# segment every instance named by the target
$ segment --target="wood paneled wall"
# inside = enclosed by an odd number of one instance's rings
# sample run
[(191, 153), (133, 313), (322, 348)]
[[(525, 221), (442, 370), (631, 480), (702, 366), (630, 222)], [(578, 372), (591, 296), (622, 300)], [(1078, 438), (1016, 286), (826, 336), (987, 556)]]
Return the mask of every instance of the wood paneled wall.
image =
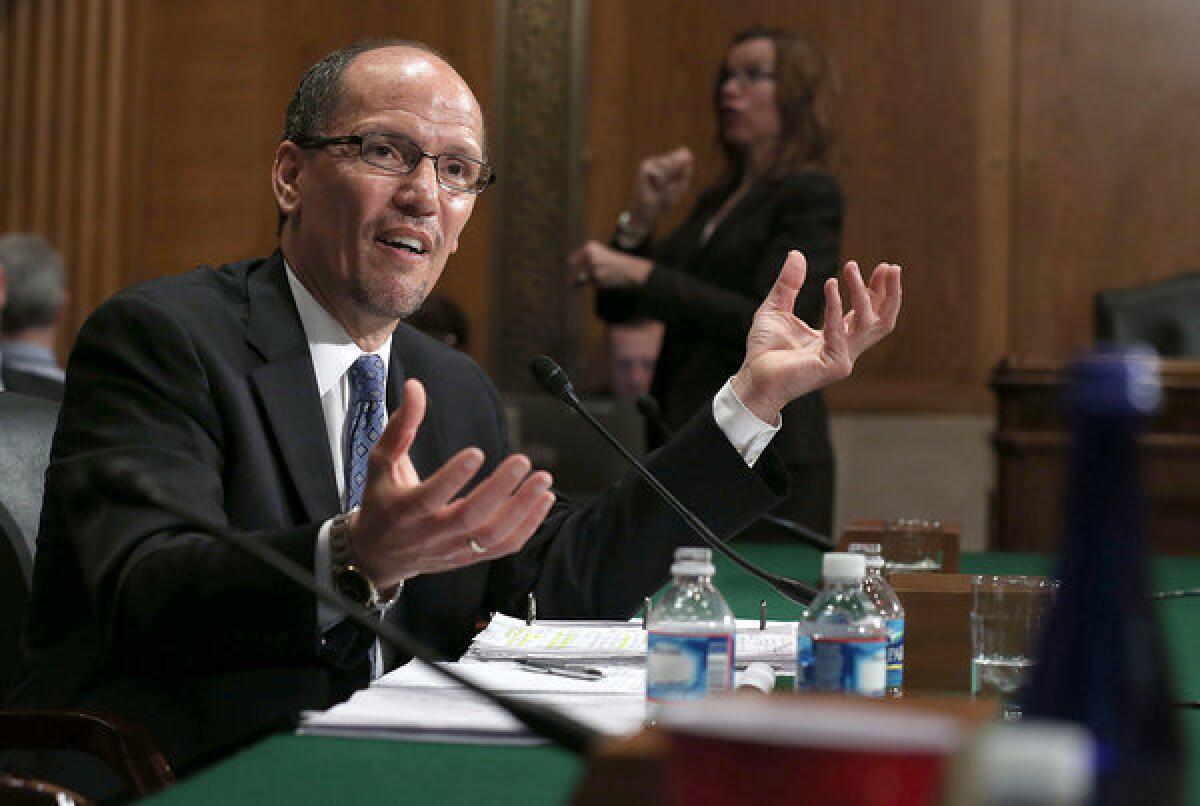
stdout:
[(1200, 267), (1200, 4), (1191, 0), (1155, 0), (1144, 2), (1065, 0), (1049, 3), (1027, 0), (1019, 6), (1015, 67), (1022, 89), (1016, 105), (1016, 170), (1009, 347), (1016, 354), (1058, 358), (1081, 346), (1091, 324), (1091, 297), (1095, 290), (1138, 285)]
[(130, 28), (134, 18), (125, 0), (11, 0), (0, 7), (0, 223), (3, 231), (31, 231), (44, 235), (62, 251), (70, 276), (69, 340), (85, 313), (125, 283), (129, 240), (136, 232), (136, 219), (130, 216), (129, 200), (136, 189), (138, 165), (134, 119), (139, 77), (130, 64), (134, 35)]
[[(737, 3), (682, 3), (665, 0), (614, 0), (593, 3), (589, 143), (589, 236), (606, 240), (617, 214), (629, 204), (633, 175), (640, 158), (685, 143), (699, 156), (698, 189), (717, 173), (710, 82), (734, 32), (753, 24), (781, 25), (805, 33), (823, 46), (840, 68), (843, 89), (839, 118), (844, 161), (840, 174), (849, 206), (843, 254), (869, 264), (888, 259), (905, 265), (905, 307), (896, 335), (862, 360), (854, 378), (829, 394), (835, 409), (866, 411), (986, 411), (992, 404), (986, 378), (1006, 352), (1060, 357), (1090, 341), (1091, 294), (1098, 288), (1129, 286), (1200, 266), (1200, 229), (1194, 225), (1200, 194), (1200, 48), (1200, 6), (1181, 0), (1013, 0), (907, 0), (902, 4), (876, 0), (741, 0)], [(599, 366), (601, 326), (594, 321), (586, 336), (594, 367)]]
[[(820, 41), (840, 67), (843, 89), (840, 118), (848, 212), (843, 252), (869, 265), (886, 258), (906, 265), (906, 307), (897, 335), (863, 360), (854, 379), (830, 394), (841, 411), (988, 411), (987, 373), (1004, 352), (1059, 358), (1089, 340), (1091, 295), (1097, 288), (1130, 286), (1200, 266), (1200, 159), (1200, 6), (1190, 0), (839, 0), (741, 0), (734, 4), (683, 0), (596, 0), (590, 4), (587, 227), (590, 237), (607, 238), (617, 213), (627, 206), (635, 166), (642, 157), (686, 142), (700, 157), (697, 189), (717, 172), (709, 82), (733, 32), (752, 23), (785, 24)], [(0, 225), (45, 233), (63, 249), (72, 273), (72, 316), (67, 338), (93, 305), (130, 282), (273, 249), (275, 216), (267, 175), (287, 101), (303, 68), (329, 49), (363, 36), (396, 34), (425, 40), (447, 53), (490, 111), (494, 109), (494, 0), (253, 0), (9, 0), (0, 4)], [(440, 286), (468, 310), (476, 356), (487, 363), (493, 317), (520, 314), (492, 306), (491, 252), (499, 243), (486, 193)], [(600, 324), (588, 315), (582, 338), (593, 382), (600, 374)]]

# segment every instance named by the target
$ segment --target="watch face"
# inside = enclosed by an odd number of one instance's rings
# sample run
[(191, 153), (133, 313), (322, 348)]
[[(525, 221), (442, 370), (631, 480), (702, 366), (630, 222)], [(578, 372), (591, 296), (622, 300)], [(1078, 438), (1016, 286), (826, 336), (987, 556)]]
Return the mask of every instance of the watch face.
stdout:
[(335, 579), (335, 586), (340, 594), (357, 603), (363, 605), (367, 604), (370, 599), (370, 589), (367, 580), (357, 569), (350, 568), (340, 570)]

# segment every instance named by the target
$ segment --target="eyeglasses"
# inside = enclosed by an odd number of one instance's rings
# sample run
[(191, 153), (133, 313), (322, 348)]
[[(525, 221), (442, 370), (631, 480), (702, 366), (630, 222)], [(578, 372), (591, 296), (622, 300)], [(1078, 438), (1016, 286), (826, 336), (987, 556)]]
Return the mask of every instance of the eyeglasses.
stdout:
[(392, 173), (411, 174), (417, 169), (422, 158), (429, 158), (434, 164), (438, 184), (448, 190), (479, 194), (496, 181), (491, 164), (468, 157), (452, 154), (433, 154), (423, 151), (416, 143), (402, 136), (377, 133), (365, 133), (361, 135), (303, 138), (293, 141), (302, 148), (322, 148), (333, 145), (357, 145), (361, 159), (368, 164)]
[(717, 74), (717, 85), (721, 86), (731, 79), (735, 80), (743, 88), (775, 79), (775, 73), (762, 67), (753, 65), (740, 70), (722, 67)]

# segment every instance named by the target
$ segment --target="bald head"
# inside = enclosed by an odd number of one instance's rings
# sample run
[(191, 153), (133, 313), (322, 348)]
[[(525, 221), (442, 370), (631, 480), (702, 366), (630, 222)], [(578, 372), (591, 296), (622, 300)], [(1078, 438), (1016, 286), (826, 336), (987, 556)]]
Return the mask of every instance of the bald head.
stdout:
[(426, 113), (430, 115), (430, 123), (455, 125), (473, 130), (483, 152), (481, 156), (486, 160), (486, 150), (482, 141), (484, 128), (482, 112), (474, 94), (458, 72), (438, 54), (422, 46), (404, 44), (377, 48), (360, 54), (347, 65), (341, 77), (335, 110), (328, 121), (331, 130), (341, 132), (348, 120), (360, 120), (367, 109), (376, 114), (385, 113), (415, 95), (427, 96)]
[(449, 69), (466, 88), (465, 82), (445, 57), (429, 45), (412, 40), (394, 38), (365, 40), (331, 52), (313, 65), (305, 72), (287, 109), (282, 139), (296, 141), (327, 134), (344, 98), (343, 77), (350, 65), (365, 55), (375, 53), (374, 63), (379, 61), (379, 50), (394, 50), (410, 51), (415, 61), (421, 61), (430, 66), (439, 63)]
[[(423, 67), (415, 70), (414, 75), (434, 73), (438, 64), (453, 75), (469, 95), (477, 112), (485, 159), (487, 154), (486, 130), (479, 104), (459, 73), (440, 52), (425, 43), (399, 38), (364, 40), (331, 52), (306, 70), (287, 108), (282, 140), (299, 142), (331, 133), (338, 117), (343, 116), (347, 93), (344, 78), (350, 67), (364, 57), (378, 69), (386, 54), (379, 51), (389, 51)], [(279, 229), (281, 233), (287, 216), (281, 209), (279, 217)]]

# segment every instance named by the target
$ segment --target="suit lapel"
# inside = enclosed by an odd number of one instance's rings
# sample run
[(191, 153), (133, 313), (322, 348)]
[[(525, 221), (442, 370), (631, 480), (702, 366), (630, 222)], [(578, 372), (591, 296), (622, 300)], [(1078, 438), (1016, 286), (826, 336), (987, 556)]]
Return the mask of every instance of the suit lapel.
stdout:
[(752, 184), (750, 188), (721, 221), (699, 251), (698, 255), (704, 254), (711, 250), (713, 246), (734, 231), (734, 224), (750, 215), (762, 202), (766, 198), (769, 184), (768, 180), (760, 179)]
[(281, 255), (277, 252), (264, 266), (247, 277), (248, 320), (246, 336), (248, 343), (264, 358), (264, 363), (251, 372), (251, 380), (265, 412), (268, 424), (309, 521), (321, 520), (338, 511), (340, 507), (326, 432), (308, 344), (289, 288)]
[(443, 455), (442, 442), (439, 432), (439, 413), (447, 410), (447, 401), (439, 399), (437, 391), (428, 380), (428, 368), (417, 348), (417, 339), (422, 338), (406, 325), (402, 324), (394, 331), (388, 381), (388, 413), (394, 412), (403, 399), (403, 388), (406, 378), (411, 377), (421, 380), (427, 395), (426, 414), (418, 430), (409, 453), (412, 462), (419, 476), (424, 479), (437, 470), (449, 458)]

